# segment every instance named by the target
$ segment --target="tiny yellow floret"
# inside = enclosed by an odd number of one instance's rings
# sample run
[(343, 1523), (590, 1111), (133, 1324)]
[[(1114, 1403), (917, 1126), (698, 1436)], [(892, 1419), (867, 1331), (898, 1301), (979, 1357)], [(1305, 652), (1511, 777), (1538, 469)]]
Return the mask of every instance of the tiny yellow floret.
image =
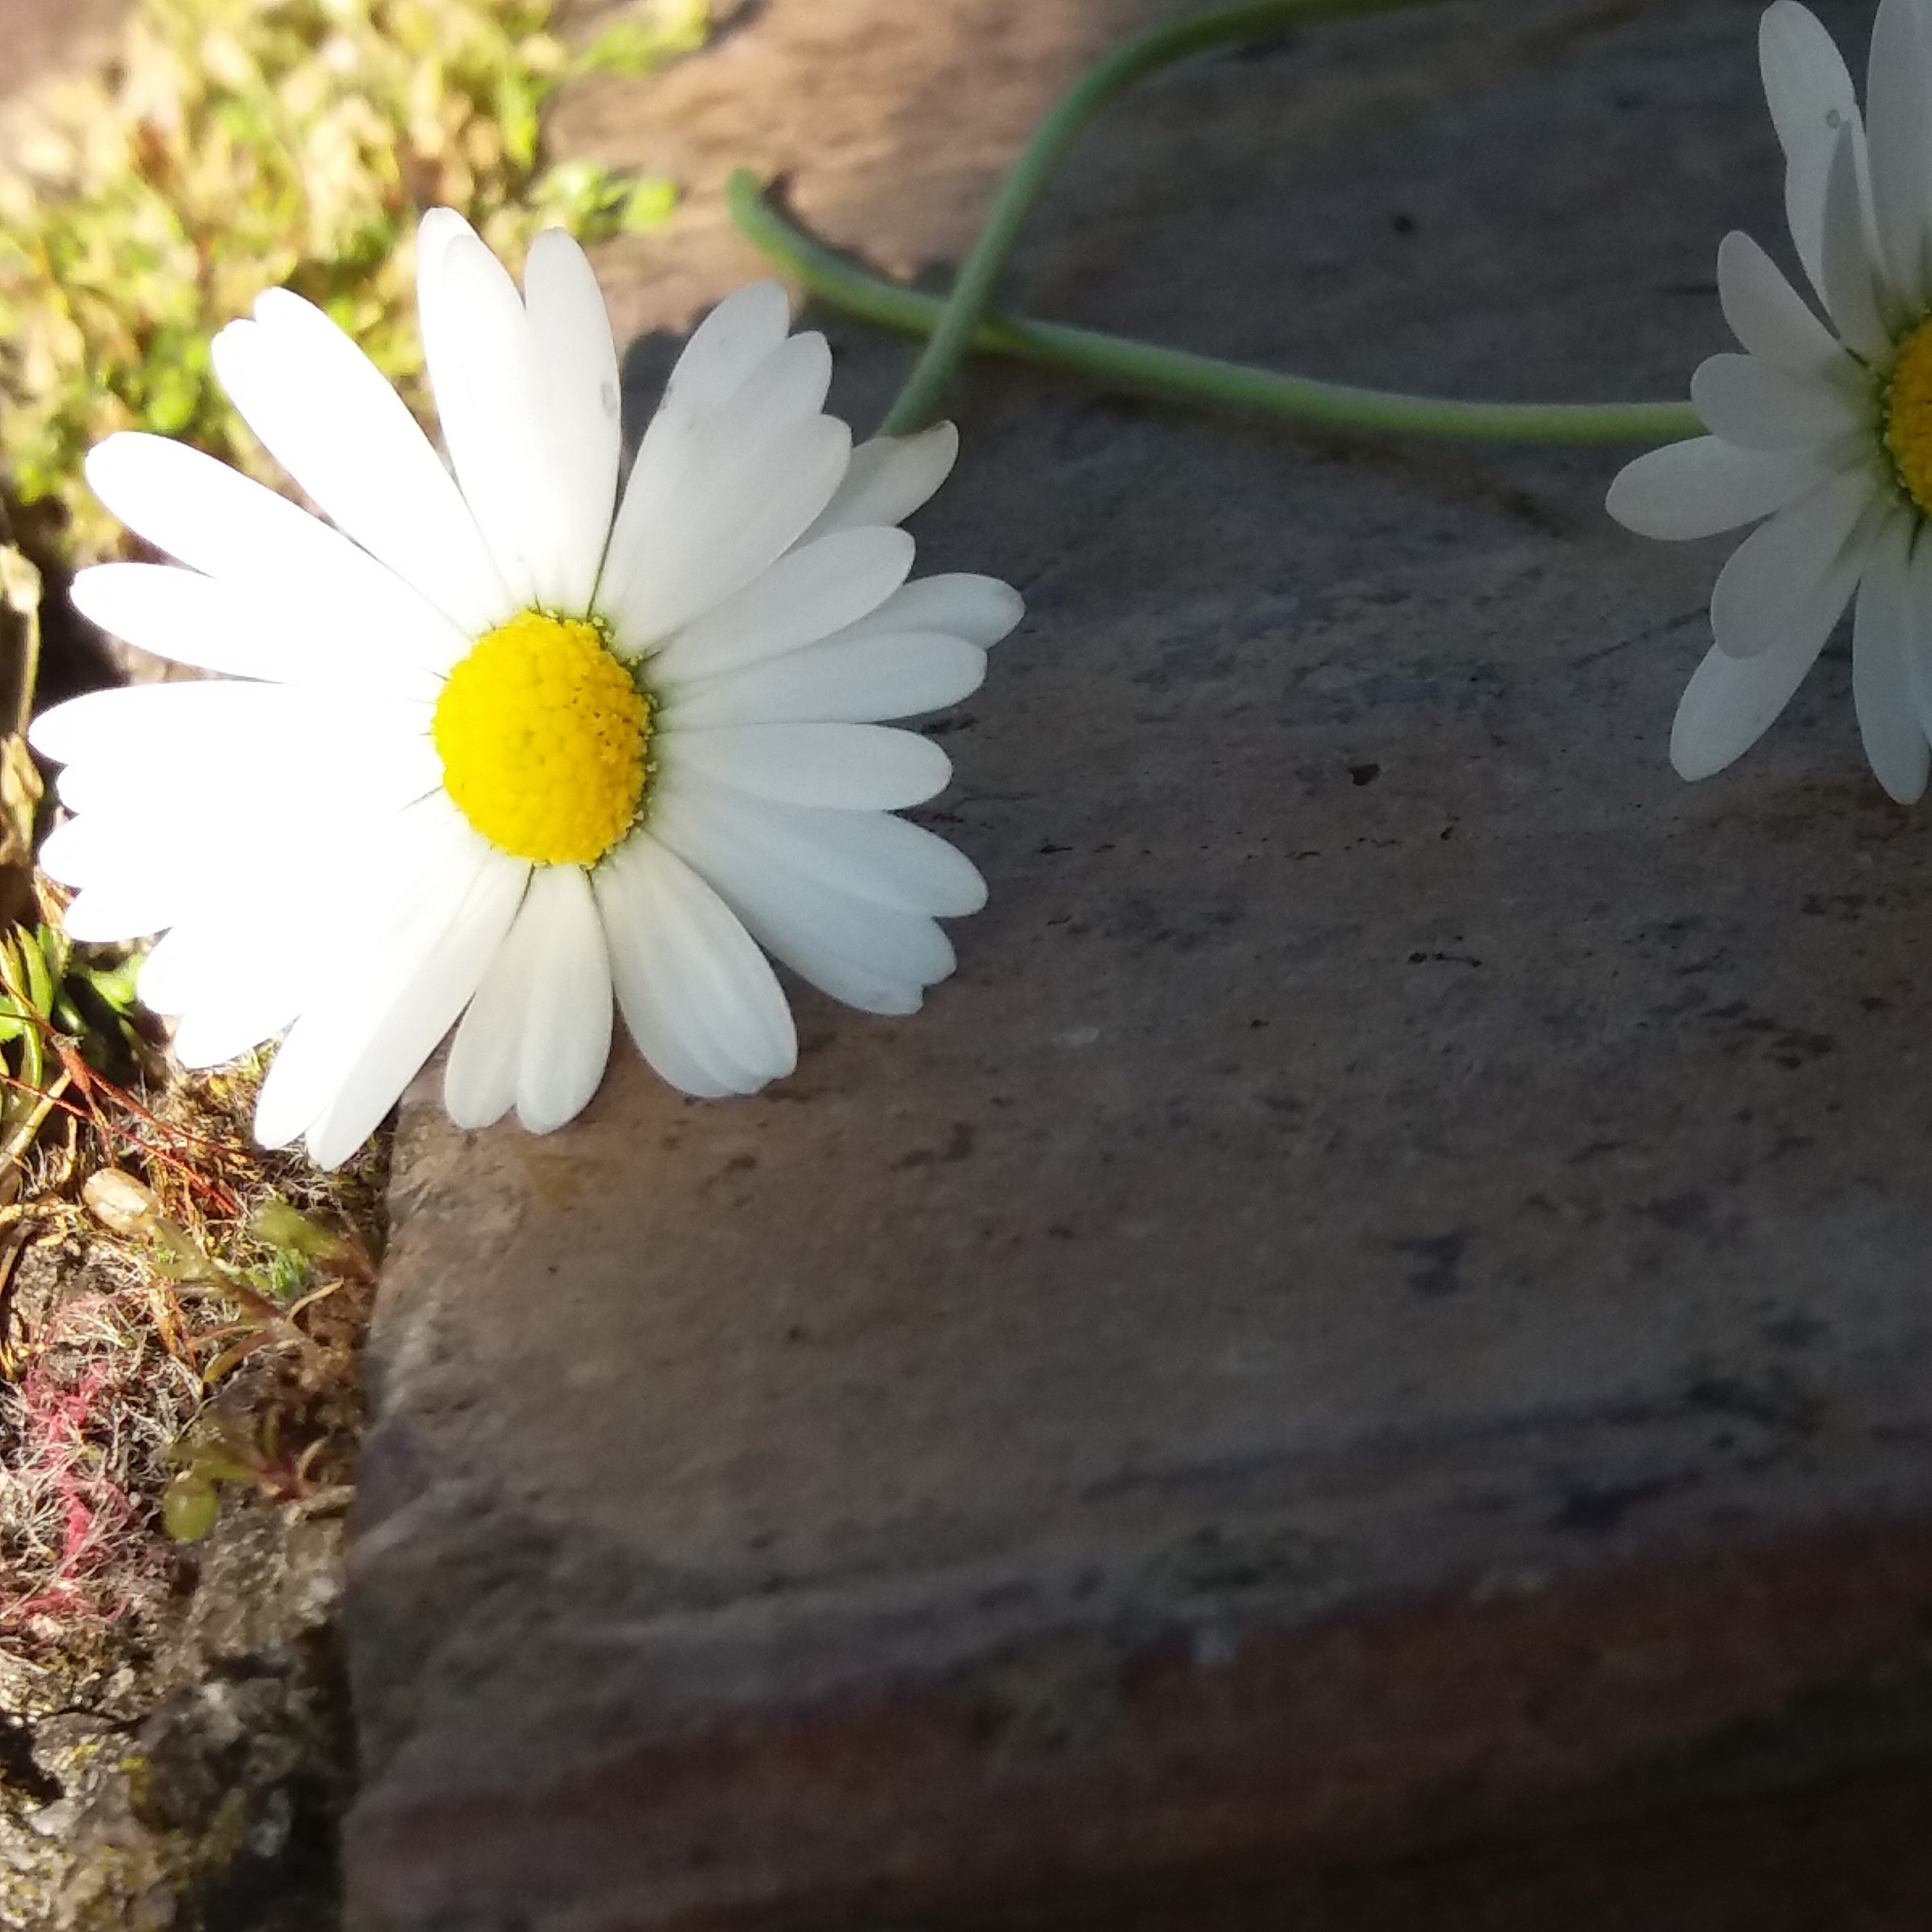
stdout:
[(1919, 324), (1900, 342), (1886, 400), (1884, 440), (1895, 467), (1900, 484), (1922, 513), (1932, 517), (1932, 318)]
[(636, 820), (646, 774), (650, 708), (594, 624), (526, 609), (482, 638), (453, 668), (435, 710), (431, 735), (444, 765), (445, 789), (477, 831), (507, 854), (541, 863), (593, 864), (623, 837)]

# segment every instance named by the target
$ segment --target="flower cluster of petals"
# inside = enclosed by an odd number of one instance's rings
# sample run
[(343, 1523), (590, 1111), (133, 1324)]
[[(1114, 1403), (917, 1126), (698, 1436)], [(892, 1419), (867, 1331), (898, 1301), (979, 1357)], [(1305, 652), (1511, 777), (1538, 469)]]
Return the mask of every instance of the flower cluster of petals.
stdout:
[(1785, 159), (1785, 201), (1792, 243), (1818, 308), (1810, 305), (1760, 245), (1740, 232), (1724, 238), (1717, 264), (1722, 309), (1742, 352), (1712, 356), (1694, 374), (1690, 399), (1709, 434), (1642, 456), (1619, 474), (1608, 497), (1611, 514), (1638, 534), (1671, 539), (1698, 538), (1756, 522), (1717, 577), (1709, 612), (1715, 642), (1683, 693), (1672, 728), (1672, 761), (1687, 779), (1709, 776), (1742, 754), (1780, 713), (1853, 601), (1853, 695), (1864, 747), (1878, 781), (1900, 802), (1923, 795), (1932, 765), (1932, 7), (1924, 0), (1881, 0), (1874, 27), (1863, 114), (1844, 62), (1822, 24), (1796, 0), (1775, 0), (1760, 23), (1760, 58), (1767, 100)]
[(271, 291), (215, 340), (215, 367), (238, 410), (322, 515), (316, 516), (185, 446), (138, 433), (111, 436), (89, 456), (91, 487), (166, 563), (113, 563), (81, 573), (74, 601), (109, 632), (212, 677), (89, 695), (50, 710), (33, 728), (70, 815), (46, 842), (45, 868), (77, 889), (67, 924), (84, 941), (159, 933), (140, 983), (189, 1066), (212, 1066), (282, 1035), (258, 1101), (256, 1134), (335, 1166), (360, 1145), (453, 1028), (444, 1089), (451, 1119), (477, 1128), (508, 1113), (541, 1133), (574, 1118), (600, 1084), (618, 1009), (643, 1055), (672, 1085), (699, 1097), (751, 1092), (793, 1068), (796, 1035), (773, 958), (836, 998), (871, 1013), (908, 1013), (955, 963), (939, 919), (976, 911), (985, 886), (962, 853), (899, 814), (948, 783), (949, 761), (930, 739), (890, 724), (970, 693), (1021, 607), (1005, 584), (972, 575), (910, 579), (914, 544), (899, 526), (945, 479), (957, 446), (951, 425), (859, 447), (825, 407), (830, 355), (821, 335), (792, 333), (784, 290), (755, 283), (722, 302), (692, 334), (625, 474), (617, 355), (601, 294), (582, 249), (560, 231), (536, 239), (519, 286), (460, 217), (432, 211), (417, 235), (418, 312), (444, 448), (437, 450), (368, 359), (324, 314), (288, 291)]

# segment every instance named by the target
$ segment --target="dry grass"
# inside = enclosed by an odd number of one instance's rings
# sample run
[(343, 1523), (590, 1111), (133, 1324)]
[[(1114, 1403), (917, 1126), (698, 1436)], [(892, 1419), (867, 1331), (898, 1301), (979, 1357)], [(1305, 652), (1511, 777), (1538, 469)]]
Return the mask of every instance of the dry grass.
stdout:
[[(21, 1198), (0, 1215), (0, 1645), (36, 1661), (88, 1672), (122, 1624), (132, 1636), (161, 1612), (176, 1538), (205, 1527), (223, 1489), (243, 1486), (304, 1508), (336, 1507), (346, 1496), (361, 1415), (358, 1356), (373, 1294), (384, 1155), (376, 1147), (339, 1174), (321, 1175), (297, 1155), (258, 1149), (246, 1133), (258, 1069), (121, 1086), (90, 1073), (31, 1163)], [(102, 1176), (130, 1181), (107, 1226), (88, 1203), (103, 1200)], [(274, 1209), (279, 1201), (299, 1210), (307, 1226)]]

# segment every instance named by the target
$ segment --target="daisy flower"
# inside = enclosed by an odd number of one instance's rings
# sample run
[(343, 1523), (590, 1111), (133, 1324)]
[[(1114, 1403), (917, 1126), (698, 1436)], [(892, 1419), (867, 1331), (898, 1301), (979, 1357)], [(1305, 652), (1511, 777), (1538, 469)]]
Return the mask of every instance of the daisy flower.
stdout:
[(1692, 678), (1676, 712), (1670, 749), (1676, 769), (1690, 780), (1715, 773), (1753, 744), (1788, 703), (1854, 594), (1853, 688), (1863, 742), (1875, 775), (1895, 799), (1915, 800), (1926, 788), (1932, 710), (1932, 10), (1926, 0), (1881, 0), (1874, 26), (1866, 94), (1868, 133), (1844, 61), (1818, 21), (1795, 0), (1779, 0), (1762, 16), (1759, 51), (1768, 103), (1786, 159), (1786, 206), (1794, 249), (1829, 324), (1798, 294), (1762, 248), (1740, 232), (1726, 236), (1717, 256), (1722, 309), (1744, 353), (1714, 355), (1694, 373), (1690, 399), (1710, 434), (1640, 457), (1616, 478), (1607, 507), (1636, 533), (1674, 540), (1702, 537), (1766, 519), (1737, 546), (1716, 582), (1709, 612), (1716, 643)]
[(110, 633), (217, 678), (95, 693), (50, 710), (32, 728), (72, 815), (46, 841), (45, 869), (77, 889), (66, 923), (80, 940), (161, 933), (140, 982), (187, 1065), (205, 1069), (283, 1034), (259, 1098), (256, 1134), (335, 1166), (373, 1130), (453, 1025), (444, 1097), (458, 1126), (483, 1127), (512, 1108), (533, 1132), (556, 1129), (586, 1104), (607, 1064), (615, 1002), (644, 1057), (676, 1088), (701, 1097), (751, 1092), (795, 1065), (794, 1025), (767, 952), (836, 998), (873, 1013), (908, 1013), (955, 961), (937, 919), (978, 909), (984, 884), (956, 848), (893, 814), (944, 787), (949, 762), (928, 739), (880, 724), (955, 702), (982, 682), (987, 650), (1021, 614), (1012, 590), (979, 575), (908, 580), (915, 546), (897, 525), (944, 480), (957, 443), (951, 426), (852, 448), (846, 426), (823, 412), (830, 359), (822, 335), (791, 335), (784, 292), (766, 282), (730, 297), (691, 335), (620, 490), (619, 362), (597, 286), (582, 250), (557, 231), (532, 245), (522, 290), (460, 217), (434, 211), (418, 235), (418, 306), (447, 464), (373, 365), (325, 315), (287, 291), (270, 292), (215, 342), (216, 372), (250, 427), (328, 522), (189, 447), (146, 434), (115, 435), (91, 453), (88, 479), (106, 505), (174, 564), (114, 563), (80, 574), (75, 603)]

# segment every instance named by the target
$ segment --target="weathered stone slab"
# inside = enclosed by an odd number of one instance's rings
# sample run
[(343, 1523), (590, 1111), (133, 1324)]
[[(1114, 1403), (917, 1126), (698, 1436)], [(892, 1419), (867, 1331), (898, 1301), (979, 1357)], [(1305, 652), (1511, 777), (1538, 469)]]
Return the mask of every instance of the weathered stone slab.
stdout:
[[(881, 1022), (802, 996), (799, 1073), (753, 1102), (686, 1104), (626, 1058), (582, 1123), (550, 1140), (453, 1135), (421, 1095), (406, 1110), (350, 1619), (368, 1782), (350, 1833), (350, 1884), (364, 1926), (563, 1929), (1011, 1923), (1341, 1926), (1922, 1925), (1932, 1915), (1922, 1829), (1932, 1785), (1932, 1318), (1923, 957), (1932, 893), (1925, 815), (1891, 806), (1862, 766), (1841, 654), (1744, 764), (1696, 788), (1668, 772), (1664, 747), (1720, 550), (1640, 545), (1600, 514), (1619, 455), (1420, 450), (1219, 424), (986, 369), (961, 385), (962, 470), (919, 526), (923, 565), (1006, 574), (1031, 606), (983, 693), (939, 724), (959, 773), (934, 818), (987, 871), (992, 904), (957, 930), (961, 971), (912, 1020)], [(1754, 79), (1755, 5), (1481, 6), (1319, 33), (1163, 80), (1082, 149), (1014, 278), (1031, 308), (1297, 368), (1467, 394), (1671, 395), (1721, 336), (1711, 264), (1727, 227), (1780, 234), (1775, 152)], [(905, 249), (926, 150), (908, 74), (882, 253)], [(903, 354), (840, 324), (847, 406), (874, 417)], [(739, 44), (823, 25), (867, 10), (773, 0)], [(1040, 6), (1069, 61), (1125, 13)], [(984, 8), (932, 7), (938, 50)], [(857, 191), (831, 197), (854, 240), (870, 234)], [(1863, 9), (1828, 11), (1862, 50)]]

